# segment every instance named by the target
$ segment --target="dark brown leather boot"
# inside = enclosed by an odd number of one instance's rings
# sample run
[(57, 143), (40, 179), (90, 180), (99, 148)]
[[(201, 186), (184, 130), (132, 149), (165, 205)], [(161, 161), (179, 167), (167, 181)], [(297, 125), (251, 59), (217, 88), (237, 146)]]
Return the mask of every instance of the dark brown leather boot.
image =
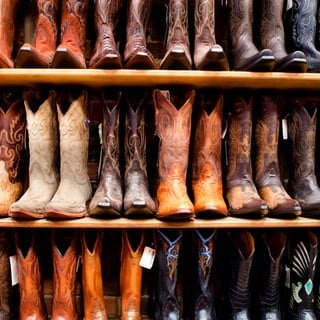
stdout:
[(124, 215), (129, 218), (134, 217), (153, 217), (156, 207), (154, 200), (150, 197), (147, 172), (146, 149), (147, 148), (146, 143), (147, 143), (145, 127), (145, 102), (147, 97), (147, 93), (137, 93), (137, 95), (126, 94), (127, 107), (126, 111), (125, 140), (125, 158), (124, 189), (124, 198), (123, 203)]
[(256, 146), (255, 159), (255, 184), (259, 194), (266, 203), (268, 207), (268, 216), (277, 217), (290, 217), (294, 218), (301, 214), (301, 209), (297, 200), (293, 199), (288, 195), (283, 186), (280, 177), (280, 173), (278, 157), (279, 123), (279, 115), (278, 106), (280, 97), (275, 97), (268, 95), (261, 95), (256, 109), (257, 111), (257, 116), (255, 120), (255, 142)]
[(80, 68), (85, 69), (86, 67), (85, 55), (86, 37), (86, 23), (88, 7), (88, 0), (62, 0), (61, 29), (60, 40), (60, 44), (56, 50), (52, 63), (52, 68)]
[(83, 320), (89, 320), (93, 319), (102, 320), (107, 320), (107, 316), (104, 298), (101, 264), (102, 243), (103, 237), (103, 230), (88, 230), (90, 229), (81, 231), (82, 260), (82, 283), (84, 306), (84, 315)]
[(168, 17), (168, 27), (166, 45), (166, 51), (165, 55), (160, 64), (160, 69), (184, 69), (188, 70), (192, 69), (192, 63), (190, 51), (190, 47), (188, 29), (188, 0), (169, 0)]
[(13, 43), (14, 39), (15, 25), (16, 15), (18, 0), (4, 0), (0, 2), (0, 40), (1, 38), (0, 45), (0, 68), (14, 68), (14, 63), (12, 57)]
[(145, 235), (143, 230), (135, 230), (122, 230), (122, 253), (121, 257), (120, 280), (121, 302), (121, 319), (128, 320), (137, 320), (141, 319), (140, 311), (142, 276), (142, 268), (139, 264), (143, 252)]
[[(289, 118), (288, 116), (288, 130), (292, 153), (292, 165), (287, 188), (289, 194), (300, 203), (302, 211), (302, 215), (309, 216), (315, 216), (320, 214), (320, 189), (317, 182), (317, 178), (315, 174), (315, 156), (317, 109), (318, 102), (312, 103), (313, 102), (306, 97), (306, 99), (293, 99), (288, 102), (291, 103), (292, 110)], [(310, 100), (312, 106), (309, 113), (305, 106), (310, 105)]]
[(0, 232), (0, 320), (8, 320), (12, 319), (13, 312), (11, 310), (11, 288), (10, 263), (9, 259), (10, 253), (10, 249), (12, 238), (12, 234), (10, 229), (2, 229)]
[(186, 179), (188, 164), (189, 149), (191, 129), (191, 120), (195, 91), (190, 91), (181, 96), (174, 94), (170, 95), (169, 91), (154, 90), (153, 97), (155, 112), (156, 132), (160, 139), (158, 172), (160, 181), (157, 191), (158, 209), (156, 217), (160, 219), (180, 220), (191, 219), (194, 215), (194, 207), (187, 193)]
[(10, 205), (17, 200), (21, 195), (23, 190), (22, 183), (22, 175), (21, 164), (23, 163), (22, 154), (23, 146), (25, 139), (26, 117), (22, 99), (9, 91), (8, 92), (4, 91), (0, 98), (0, 162), (1, 166), (0, 181), (1, 190), (0, 195), (0, 216), (8, 216)]
[(275, 64), (275, 59), (271, 50), (269, 49), (264, 49), (259, 51), (253, 41), (253, 0), (230, 0), (228, 3), (229, 13), (228, 11), (229, 19), (229, 30), (232, 60), (234, 69), (242, 71), (271, 71)]
[(252, 110), (253, 96), (247, 97), (238, 95), (232, 98), (231, 109), (228, 127), (227, 146), (228, 163), (226, 175), (226, 196), (229, 208), (229, 212), (233, 215), (265, 215), (267, 212), (267, 206), (264, 200), (261, 199), (254, 184), (252, 174), (251, 148), (252, 130)]
[(262, 49), (271, 49), (275, 58), (276, 64), (273, 71), (288, 72), (306, 72), (307, 68), (307, 61), (305, 55), (302, 51), (295, 51), (288, 54), (285, 45), (285, 39), (283, 21), (283, 12), (286, 1), (282, 0), (262, 0), (262, 4), (260, 36)]
[(146, 29), (150, 13), (152, 2), (151, 0), (127, 0), (127, 14), (126, 37), (126, 43), (124, 51), (124, 60), (125, 68), (130, 69), (156, 69), (157, 67), (156, 61), (151, 53), (147, 48), (146, 37)]
[(35, 31), (33, 44), (25, 43), (19, 50), (16, 61), (16, 68), (31, 67), (35, 68), (40, 67), (46, 68), (51, 66), (52, 60), (56, 49), (57, 41), (57, 16), (59, 1), (57, 0), (37, 0), (38, 18)]
[(157, 229), (156, 232), (157, 256), (157, 260), (158, 270), (157, 268), (158, 280), (156, 294), (156, 302), (155, 319), (165, 319), (180, 320), (180, 305), (176, 293), (178, 270), (178, 262), (183, 233), (181, 229), (167, 229), (163, 230)]
[(76, 268), (78, 256), (78, 249), (77, 247), (78, 243), (77, 234), (74, 232), (69, 230), (57, 231), (53, 230), (52, 233), (51, 239), (53, 262), (53, 289), (52, 312), (51, 320), (78, 320), (78, 317), (76, 303)]
[(195, 131), (193, 147), (192, 174), (192, 186), (194, 197), (194, 206), (196, 217), (202, 217), (209, 218), (222, 216), (226, 216), (228, 213), (227, 207), (223, 197), (221, 158), (222, 111), (224, 99), (222, 95), (215, 96), (203, 94), (198, 96), (196, 108), (195, 127)]
[(122, 209), (123, 200), (122, 184), (119, 159), (120, 148), (119, 135), (119, 118), (121, 103), (122, 92), (117, 92), (114, 97), (112, 96), (107, 97), (106, 93), (102, 93), (103, 117), (102, 135), (103, 137), (103, 162), (98, 187), (89, 205), (89, 214), (92, 216), (103, 216), (113, 218), (120, 218)]
[(229, 70), (229, 64), (225, 53), (222, 47), (216, 43), (215, 32), (215, 0), (195, 0), (194, 17), (194, 26), (195, 32), (193, 61), (194, 63), (195, 69), (202, 70), (212, 70), (225, 71)]
[(95, 10), (94, 19), (96, 31), (96, 40), (95, 47), (89, 62), (89, 68), (96, 68), (109, 69), (107, 68), (117, 69), (122, 67), (121, 57), (117, 49), (115, 40), (114, 36), (114, 32), (117, 25), (122, 0), (95, 0)]
[(30, 320), (28, 319), (47, 320), (47, 315), (44, 301), (42, 285), (42, 279), (38, 254), (38, 249), (36, 244), (38, 240), (36, 236), (35, 231), (31, 230), (23, 231), (19, 230), (16, 234), (15, 244), (16, 244), (17, 263), (20, 295), (20, 304), (19, 308), (20, 312), (19, 320)]

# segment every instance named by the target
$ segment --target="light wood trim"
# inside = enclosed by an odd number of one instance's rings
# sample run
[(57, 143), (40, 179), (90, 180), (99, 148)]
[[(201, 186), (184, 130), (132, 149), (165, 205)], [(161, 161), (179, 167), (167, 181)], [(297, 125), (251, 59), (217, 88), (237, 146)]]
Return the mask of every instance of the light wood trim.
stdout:
[(97, 88), (110, 86), (117, 87), (167, 87), (176, 85), (197, 88), (238, 89), (267, 89), (290, 90), (302, 89), (307, 90), (320, 90), (320, 74), (312, 73), (284, 73), (266, 72), (262, 73), (256, 72), (220, 71), (198, 71), (194, 70), (190, 71), (174, 70), (130, 70), (126, 69), (112, 70), (90, 69), (20, 69), (0, 69), (0, 86), (26, 86), (55, 85), (79, 85)]
[(88, 217), (71, 220), (48, 220), (44, 219), (34, 220), (15, 220), (9, 217), (0, 219), (0, 227), (23, 228), (90, 228), (113, 229), (136, 228), (150, 229), (163, 228), (178, 228), (182, 229), (197, 228), (233, 229), (236, 228), (253, 228), (257, 229), (266, 228), (320, 228), (320, 219), (313, 219), (300, 217), (292, 220), (285, 220), (269, 218), (266, 218), (254, 220), (231, 217), (213, 220), (205, 220), (195, 219), (191, 221), (174, 221), (167, 222), (156, 219), (138, 220), (132, 220), (124, 218), (108, 220), (104, 219), (96, 219)]

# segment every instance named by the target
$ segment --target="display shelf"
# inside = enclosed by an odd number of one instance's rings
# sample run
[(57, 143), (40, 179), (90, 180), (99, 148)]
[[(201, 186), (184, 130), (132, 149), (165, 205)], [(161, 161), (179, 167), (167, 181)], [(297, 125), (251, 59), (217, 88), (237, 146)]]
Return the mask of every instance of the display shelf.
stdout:
[(315, 73), (301, 73), (297, 74), (293, 73), (257, 72), (221, 71), (200, 71), (192, 70), (188, 71), (176, 70), (142, 70), (122, 69), (112, 70), (90, 69), (0, 69), (0, 86), (32, 86), (52, 85), (57, 86), (76, 85), (95, 88), (106, 87), (157, 87), (180, 86), (195, 88), (213, 88), (226, 90), (233, 89), (264, 89), (287, 90), (320, 90), (320, 75)]
[(110, 229), (141, 228), (146, 229), (169, 228), (178, 228), (182, 229), (199, 228), (233, 229), (238, 228), (253, 228), (257, 229), (266, 228), (320, 228), (320, 219), (315, 219), (300, 217), (293, 219), (287, 220), (272, 218), (252, 219), (248, 219), (233, 217), (228, 217), (220, 219), (208, 220), (198, 219), (194, 219), (190, 221), (161, 221), (155, 218), (142, 220), (138, 219), (130, 219), (124, 218), (108, 220), (110, 219), (99, 219), (88, 217), (70, 220), (49, 220), (45, 219), (33, 220), (15, 220), (9, 217), (0, 218), (0, 227), (21, 228), (93, 228)]

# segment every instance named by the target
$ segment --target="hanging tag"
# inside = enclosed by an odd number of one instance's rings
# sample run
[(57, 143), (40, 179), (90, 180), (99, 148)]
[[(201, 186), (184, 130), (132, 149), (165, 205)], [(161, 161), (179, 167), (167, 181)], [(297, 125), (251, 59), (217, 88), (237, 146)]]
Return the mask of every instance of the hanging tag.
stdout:
[(145, 246), (142, 256), (139, 263), (140, 266), (147, 269), (151, 269), (153, 265), (156, 253), (154, 249), (148, 246)]
[(282, 119), (282, 135), (284, 140), (288, 140), (288, 126), (287, 119)]
[(82, 264), (82, 255), (79, 255), (77, 260), (76, 267), (76, 274), (78, 272), (80, 264)]
[(224, 139), (226, 135), (228, 128), (228, 123), (226, 120), (225, 123), (224, 130), (223, 130), (221, 138)]
[(287, 11), (293, 7), (293, 1), (291, 0), (287, 0), (287, 10), (286, 8)]
[(286, 264), (285, 266), (285, 283), (284, 283), (287, 288), (290, 288), (290, 270), (288, 266)]
[(9, 257), (10, 264), (11, 278), (11, 285), (13, 286), (19, 283), (18, 276), (17, 258), (17, 256), (15, 255)]
[(99, 143), (102, 144), (103, 143), (102, 132), (102, 123), (99, 123), (98, 128), (99, 139)]

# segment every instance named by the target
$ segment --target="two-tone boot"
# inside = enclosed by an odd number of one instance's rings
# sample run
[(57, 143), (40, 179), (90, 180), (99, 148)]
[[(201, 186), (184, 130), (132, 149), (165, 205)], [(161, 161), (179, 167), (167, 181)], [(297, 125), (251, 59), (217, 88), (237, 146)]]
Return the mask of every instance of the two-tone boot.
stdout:
[(228, 212), (223, 196), (222, 170), (221, 163), (222, 142), (221, 138), (222, 130), (222, 112), (224, 101), (223, 95), (217, 95), (217, 98), (210, 95), (202, 94), (196, 99), (195, 118), (195, 131), (193, 145), (192, 176), (192, 186), (194, 198), (194, 207), (196, 218), (206, 217), (204, 218), (221, 217), (227, 216)]
[(156, 252), (158, 271), (158, 280), (156, 294), (156, 302), (155, 319), (157, 320), (164, 319), (179, 320), (181, 311), (180, 304), (178, 300), (177, 293), (178, 262), (183, 233), (182, 230), (169, 230), (157, 229), (156, 234), (157, 254)]
[(104, 298), (102, 277), (101, 258), (102, 250), (103, 230), (83, 230), (81, 233), (82, 261), (82, 286), (84, 306), (84, 320), (98, 319), (101, 320), (107, 320), (107, 315)]
[(52, 68), (74, 68), (85, 69), (86, 67), (85, 53), (86, 41), (86, 23), (89, 0), (63, 0), (62, 5), (61, 22), (60, 43), (55, 52), (52, 63)]
[(157, 191), (158, 210), (155, 216), (160, 219), (181, 220), (189, 219), (194, 217), (194, 207), (188, 195), (186, 182), (186, 178), (188, 166), (189, 148), (190, 142), (192, 109), (195, 95), (195, 91), (190, 91), (181, 95), (172, 94), (168, 91), (153, 90), (153, 98), (155, 111), (156, 133), (160, 139), (158, 172), (159, 176), (159, 184)]
[(33, 44), (28, 43), (24, 43), (22, 47), (19, 49), (15, 65), (18, 68), (26, 67), (39, 68), (47, 68), (51, 66), (52, 61), (57, 45), (57, 20), (59, 1), (57, 0), (37, 0), (38, 18), (34, 35)]
[(57, 189), (54, 195), (50, 201), (45, 207), (45, 214), (47, 218), (54, 219), (70, 219), (84, 217), (87, 213), (87, 202), (91, 196), (91, 186), (87, 168), (88, 154), (89, 133), (87, 113), (87, 93), (84, 91), (79, 92), (75, 90), (74, 95), (70, 92), (69, 94), (60, 94), (57, 100), (57, 106), (59, 130), (60, 156), (60, 181)]
[(26, 115), (29, 157), (29, 168), (28, 172), (29, 176), (29, 184), (27, 189), (19, 200), (11, 204), (9, 215), (14, 218), (29, 219), (36, 219), (44, 217), (44, 209), (46, 205), (51, 199), (57, 189), (59, 178), (57, 167), (58, 145), (58, 137), (57, 120), (55, 104), (55, 93), (52, 91), (49, 93), (45, 91), (37, 91), (31, 90), (24, 93), (24, 102)]
[(0, 186), (1, 190), (0, 194), (0, 216), (8, 216), (10, 207), (11, 204), (19, 199), (23, 191), (22, 180), (23, 148), (25, 138), (26, 116), (23, 104), (23, 100), (20, 96), (18, 97), (10, 91), (4, 91), (1, 96), (0, 103), (0, 164), (1, 169), (0, 180)]

